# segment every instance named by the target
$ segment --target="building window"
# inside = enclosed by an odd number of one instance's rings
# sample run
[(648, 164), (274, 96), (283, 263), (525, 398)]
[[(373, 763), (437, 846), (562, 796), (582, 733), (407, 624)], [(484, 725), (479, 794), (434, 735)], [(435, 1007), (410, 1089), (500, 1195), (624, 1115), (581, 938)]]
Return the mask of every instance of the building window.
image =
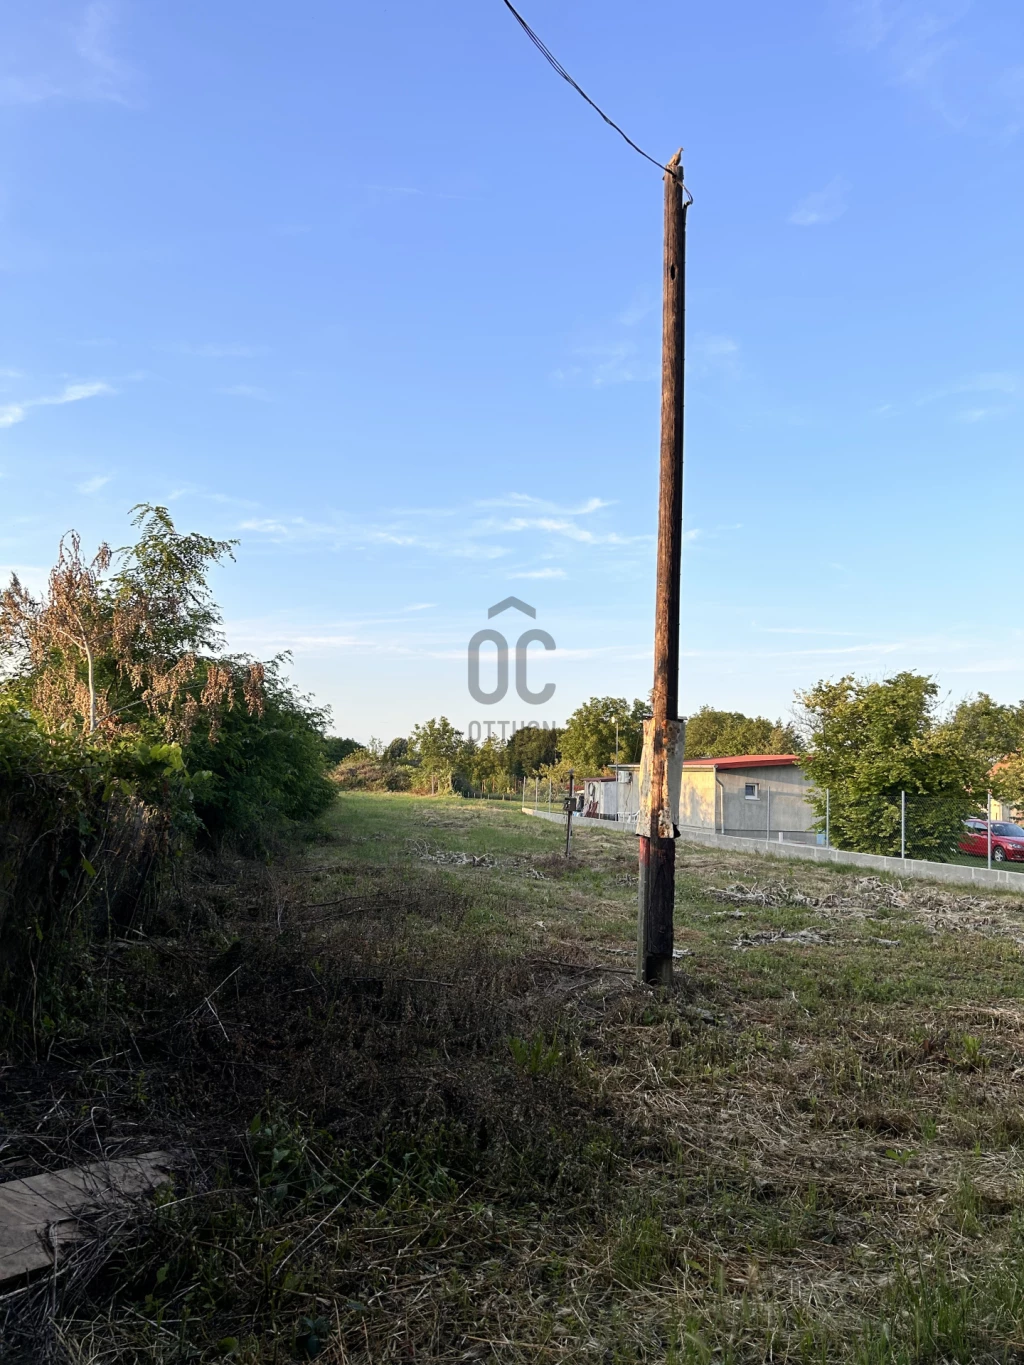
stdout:
[(755, 800), (759, 799), (759, 784), (756, 782), (746, 782), (744, 789), (744, 793), (745, 799), (751, 800)]

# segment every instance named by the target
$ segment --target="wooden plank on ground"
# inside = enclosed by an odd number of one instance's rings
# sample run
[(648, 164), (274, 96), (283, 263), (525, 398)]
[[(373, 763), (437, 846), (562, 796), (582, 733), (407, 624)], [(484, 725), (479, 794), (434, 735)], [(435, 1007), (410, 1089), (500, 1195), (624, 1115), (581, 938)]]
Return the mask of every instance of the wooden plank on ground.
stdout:
[(78, 1218), (88, 1211), (111, 1208), (167, 1182), (174, 1161), (169, 1152), (152, 1152), (143, 1155), (88, 1164), (0, 1184), (0, 1285), (55, 1264), (60, 1246), (74, 1240), (79, 1234)]

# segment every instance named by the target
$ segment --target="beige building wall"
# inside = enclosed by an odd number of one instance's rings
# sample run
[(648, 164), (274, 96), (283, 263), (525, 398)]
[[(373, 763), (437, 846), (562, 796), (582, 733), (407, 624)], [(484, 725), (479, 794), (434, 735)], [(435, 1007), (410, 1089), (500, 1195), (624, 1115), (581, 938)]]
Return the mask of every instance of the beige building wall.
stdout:
[[(810, 834), (817, 818), (807, 799), (812, 783), (798, 767), (767, 766), (763, 767), (719, 772), (722, 830), (726, 833), (759, 837), (777, 837), (778, 833), (793, 834)], [(744, 793), (751, 783), (756, 789), (756, 795), (750, 798)]]
[[(708, 767), (683, 767), (678, 822), (680, 827), (715, 831), (750, 837), (806, 836), (813, 843), (816, 816), (807, 799), (812, 783), (797, 766), (772, 766), (734, 770)], [(750, 784), (756, 789), (753, 796), (745, 795)]]
[(717, 807), (717, 794), (714, 769), (683, 768), (681, 784), (679, 816), (676, 824), (713, 831), (719, 827), (718, 820), (720, 813)]

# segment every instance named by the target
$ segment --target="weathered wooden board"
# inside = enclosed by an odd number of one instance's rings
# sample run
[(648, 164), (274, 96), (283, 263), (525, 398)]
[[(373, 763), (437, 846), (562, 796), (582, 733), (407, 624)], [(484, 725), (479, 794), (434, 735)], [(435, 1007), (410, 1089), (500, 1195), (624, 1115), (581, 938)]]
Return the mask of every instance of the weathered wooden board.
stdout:
[(174, 1161), (168, 1152), (152, 1152), (138, 1156), (88, 1164), (0, 1184), (0, 1285), (54, 1264), (61, 1245), (74, 1240), (78, 1234), (78, 1218), (87, 1211), (114, 1207), (129, 1197), (147, 1192), (167, 1181)]
[(681, 789), (682, 768), (685, 745), (685, 724), (681, 719), (665, 721), (662, 742), (665, 749), (665, 760), (660, 766), (662, 785), (661, 792), (655, 792), (653, 779), (654, 763), (654, 746), (657, 741), (656, 721), (647, 718), (643, 723), (643, 744), (639, 780), (639, 812), (635, 832), (646, 837), (669, 839), (677, 837), (677, 826)]

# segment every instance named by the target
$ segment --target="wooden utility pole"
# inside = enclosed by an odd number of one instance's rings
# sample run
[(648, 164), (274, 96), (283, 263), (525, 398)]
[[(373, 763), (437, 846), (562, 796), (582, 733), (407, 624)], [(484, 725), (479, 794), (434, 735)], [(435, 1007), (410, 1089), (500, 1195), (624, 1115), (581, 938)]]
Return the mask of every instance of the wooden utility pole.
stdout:
[(686, 211), (691, 200), (682, 180), (681, 151), (666, 166), (665, 187), (661, 436), (654, 657), (653, 716), (645, 725), (643, 780), (650, 799), (642, 802), (638, 824), (639, 857), (638, 978), (647, 983), (668, 986), (672, 983), (676, 813), (670, 806), (669, 757), (680, 744), (678, 717), (679, 635), (682, 522), (685, 272)]

